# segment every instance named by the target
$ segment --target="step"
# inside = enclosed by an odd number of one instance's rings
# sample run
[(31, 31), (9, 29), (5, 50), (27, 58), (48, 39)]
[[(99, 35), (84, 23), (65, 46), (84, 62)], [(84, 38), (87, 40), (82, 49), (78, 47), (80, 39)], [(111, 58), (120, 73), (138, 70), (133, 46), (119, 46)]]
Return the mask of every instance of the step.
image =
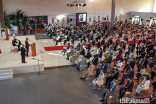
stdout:
[(1, 69), (0, 72), (0, 80), (5, 80), (14, 78), (13, 77), (13, 70), (11, 69)]
[(12, 79), (13, 76), (11, 75), (7, 75), (9, 76), (0, 76), (0, 80), (5, 80)]

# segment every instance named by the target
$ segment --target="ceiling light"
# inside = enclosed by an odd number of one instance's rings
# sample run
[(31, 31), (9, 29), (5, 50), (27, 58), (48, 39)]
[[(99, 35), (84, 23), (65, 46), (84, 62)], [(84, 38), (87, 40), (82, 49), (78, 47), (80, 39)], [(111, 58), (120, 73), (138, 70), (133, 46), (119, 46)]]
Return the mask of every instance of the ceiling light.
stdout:
[(69, 6), (69, 4), (66, 5)]
[(78, 7), (78, 4), (74, 5)]
[(82, 4), (79, 4), (79, 8), (81, 5)]

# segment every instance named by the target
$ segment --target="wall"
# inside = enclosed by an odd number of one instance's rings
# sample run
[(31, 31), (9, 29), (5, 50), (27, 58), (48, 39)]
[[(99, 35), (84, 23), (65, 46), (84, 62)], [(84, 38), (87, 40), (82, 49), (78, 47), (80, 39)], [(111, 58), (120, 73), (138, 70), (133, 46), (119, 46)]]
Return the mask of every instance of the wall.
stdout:
[[(76, 7), (66, 7), (67, 1), (74, 1), (72, 0), (3, 0), (3, 8), (8, 14), (17, 10), (17, 8), (21, 9), (26, 12), (26, 13), (29, 17), (30, 15), (33, 16), (46, 15), (50, 16), (67, 15), (75, 15), (76, 13), (83, 12), (87, 12), (88, 15), (94, 15), (111, 14), (111, 1), (113, 0), (95, 0), (89, 1), (91, 0), (86, 0), (86, 2), (87, 6), (78, 8)], [(116, 8), (115, 13), (118, 14), (124, 14), (130, 11), (145, 12), (152, 12), (153, 10), (153, 8), (154, 0), (116, 0)]]
[(142, 12), (130, 12), (130, 18), (132, 18), (134, 14), (136, 16), (141, 16), (142, 20), (143, 19), (142, 23), (145, 24), (146, 24), (146, 20), (150, 20), (150, 17), (156, 17), (156, 13), (152, 13)]

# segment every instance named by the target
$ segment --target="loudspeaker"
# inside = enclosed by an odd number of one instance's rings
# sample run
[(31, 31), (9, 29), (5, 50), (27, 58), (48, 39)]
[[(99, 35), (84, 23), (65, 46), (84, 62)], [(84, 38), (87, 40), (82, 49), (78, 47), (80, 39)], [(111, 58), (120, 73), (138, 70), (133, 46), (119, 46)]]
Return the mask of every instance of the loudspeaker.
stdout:
[(72, 21), (72, 18), (70, 18), (70, 21)]

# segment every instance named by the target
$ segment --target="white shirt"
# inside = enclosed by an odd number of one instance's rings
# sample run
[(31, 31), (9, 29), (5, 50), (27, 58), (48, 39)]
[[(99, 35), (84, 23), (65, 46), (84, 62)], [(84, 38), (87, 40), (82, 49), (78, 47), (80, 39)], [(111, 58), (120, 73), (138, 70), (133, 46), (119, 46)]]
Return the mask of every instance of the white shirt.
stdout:
[(59, 36), (55, 39), (58, 40), (60, 39), (60, 36)]

